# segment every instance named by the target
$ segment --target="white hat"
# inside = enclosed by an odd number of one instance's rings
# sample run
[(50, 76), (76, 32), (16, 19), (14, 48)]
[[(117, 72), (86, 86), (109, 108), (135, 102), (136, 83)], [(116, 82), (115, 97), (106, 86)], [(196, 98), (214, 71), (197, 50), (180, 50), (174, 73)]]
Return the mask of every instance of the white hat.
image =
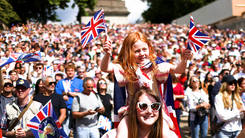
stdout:
[(230, 47), (233, 48), (237, 48), (238, 47), (237, 44), (234, 44)]
[(48, 58), (44, 58), (43, 61), (48, 61)]
[(245, 49), (243, 49), (240, 51), (241, 55), (244, 51), (245, 53)]

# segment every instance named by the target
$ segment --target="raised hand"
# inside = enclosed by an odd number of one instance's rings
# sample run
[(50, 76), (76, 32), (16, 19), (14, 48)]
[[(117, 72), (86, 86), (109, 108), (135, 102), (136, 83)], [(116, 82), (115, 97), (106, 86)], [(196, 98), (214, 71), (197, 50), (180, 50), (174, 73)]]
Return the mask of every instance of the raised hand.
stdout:
[(193, 56), (193, 53), (190, 51), (192, 50), (186, 49), (183, 51), (182, 60), (191, 60)]
[(106, 52), (104, 53), (111, 54), (112, 50), (112, 43), (110, 39), (109, 39), (107, 35), (105, 35), (105, 43), (103, 47), (103, 50)]

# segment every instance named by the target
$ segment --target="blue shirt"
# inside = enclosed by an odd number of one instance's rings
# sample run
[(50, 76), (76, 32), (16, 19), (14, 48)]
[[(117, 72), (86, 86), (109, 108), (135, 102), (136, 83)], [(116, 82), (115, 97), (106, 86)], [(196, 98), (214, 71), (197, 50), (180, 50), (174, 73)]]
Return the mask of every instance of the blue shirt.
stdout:
[(245, 92), (243, 93), (242, 94), (241, 98), (244, 105), (245, 105)]
[[(58, 82), (56, 85), (55, 89), (57, 94), (63, 95), (61, 94), (66, 91), (66, 92), (70, 91), (68, 92), (80, 92), (80, 93), (82, 92), (84, 88), (83, 87), (83, 80), (78, 78), (73, 77), (75, 78), (71, 80), (70, 80), (66, 78), (59, 81)], [(73, 100), (73, 97), (69, 95), (67, 96), (69, 97), (68, 101), (66, 101), (67, 108), (70, 109), (71, 109), (72, 104)], [(66, 82), (68, 82), (66, 81), (70, 82), (70, 85), (68, 90), (69, 91), (65, 90), (65, 88), (63, 84)]]

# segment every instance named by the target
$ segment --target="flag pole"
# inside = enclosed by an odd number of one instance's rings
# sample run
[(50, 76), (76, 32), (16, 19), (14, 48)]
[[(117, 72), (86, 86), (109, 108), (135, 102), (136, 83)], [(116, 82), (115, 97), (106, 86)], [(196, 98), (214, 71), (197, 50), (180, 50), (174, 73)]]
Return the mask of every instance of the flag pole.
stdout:
[[(107, 29), (106, 27), (105, 29), (105, 33), (107, 34), (105, 34), (108, 39), (109, 39), (109, 37), (107, 33)], [(104, 19), (104, 23), (107, 28), (107, 26), (106, 25), (106, 21)], [(100, 9), (101, 10), (103, 10), (102, 6)]]
[[(187, 60), (189, 59), (185, 59), (185, 63), (187, 63)], [(192, 16), (192, 13), (189, 15)], [(189, 38), (188, 37), (188, 39), (189, 39)]]
[(0, 127), (0, 137), (2, 138), (2, 129)]

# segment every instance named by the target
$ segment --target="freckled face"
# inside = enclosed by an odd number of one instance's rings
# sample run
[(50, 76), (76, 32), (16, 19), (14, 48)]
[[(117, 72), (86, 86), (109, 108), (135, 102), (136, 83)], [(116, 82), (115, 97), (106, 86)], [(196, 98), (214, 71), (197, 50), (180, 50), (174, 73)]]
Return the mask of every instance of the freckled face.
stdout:
[(149, 48), (147, 44), (147, 43), (144, 42), (140, 40), (138, 40), (133, 46), (133, 51), (135, 60), (137, 63), (142, 65), (146, 63), (145, 62), (149, 59)]

